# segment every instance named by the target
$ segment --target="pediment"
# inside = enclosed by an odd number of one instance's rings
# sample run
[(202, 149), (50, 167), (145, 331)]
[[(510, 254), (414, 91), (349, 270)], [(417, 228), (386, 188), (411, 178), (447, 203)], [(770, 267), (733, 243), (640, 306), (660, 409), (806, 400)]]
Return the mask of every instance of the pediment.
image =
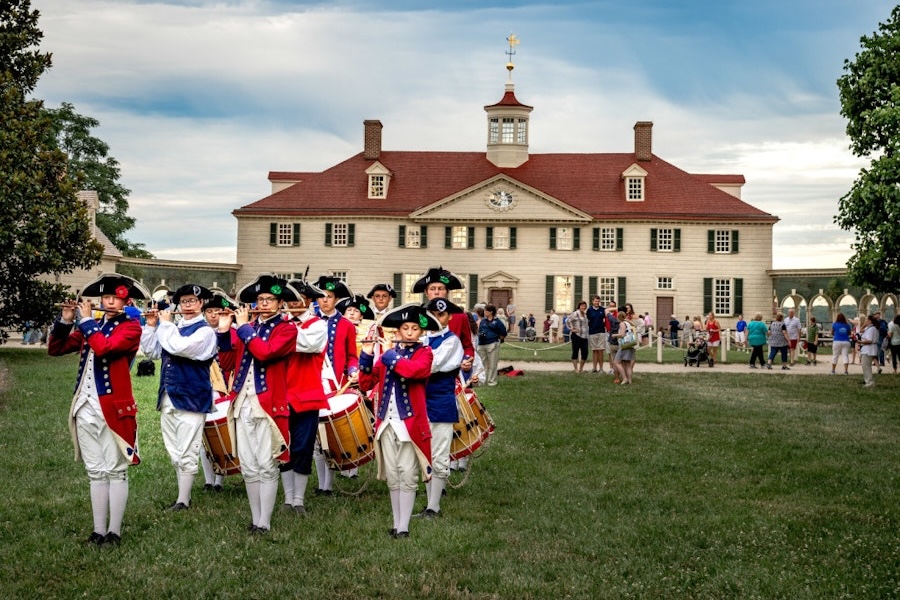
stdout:
[(591, 222), (592, 216), (569, 205), (505, 175), (501, 174), (472, 186), (417, 210), (410, 214), (410, 218), (420, 222), (438, 221), (443, 223), (460, 222), (472, 223), (483, 222), (497, 223), (508, 222), (514, 223), (537, 222), (560, 223), (576, 223)]
[(499, 285), (503, 287), (509, 287), (519, 283), (519, 278), (501, 270), (481, 278), (482, 285)]

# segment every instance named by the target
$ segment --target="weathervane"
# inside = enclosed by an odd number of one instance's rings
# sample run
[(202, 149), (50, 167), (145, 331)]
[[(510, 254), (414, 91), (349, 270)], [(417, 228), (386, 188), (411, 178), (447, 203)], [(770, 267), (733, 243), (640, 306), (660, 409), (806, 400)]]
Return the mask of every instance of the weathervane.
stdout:
[(518, 38), (512, 32), (506, 39), (509, 45), (509, 48), (506, 52), (509, 58), (509, 60), (506, 66), (511, 78), (511, 74), (514, 68), (514, 65), (512, 61), (512, 58), (516, 53), (514, 49), (520, 42)]

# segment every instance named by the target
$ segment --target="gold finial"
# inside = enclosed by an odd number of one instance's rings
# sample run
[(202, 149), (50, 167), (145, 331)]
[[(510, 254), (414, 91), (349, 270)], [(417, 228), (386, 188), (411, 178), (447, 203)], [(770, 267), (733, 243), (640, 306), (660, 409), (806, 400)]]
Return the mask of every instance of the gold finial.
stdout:
[(514, 65), (512, 61), (512, 58), (516, 53), (514, 49), (520, 42), (516, 35), (511, 33), (506, 39), (509, 45), (509, 48), (506, 53), (509, 58), (509, 60), (506, 66), (507, 70), (511, 73), (514, 68)]

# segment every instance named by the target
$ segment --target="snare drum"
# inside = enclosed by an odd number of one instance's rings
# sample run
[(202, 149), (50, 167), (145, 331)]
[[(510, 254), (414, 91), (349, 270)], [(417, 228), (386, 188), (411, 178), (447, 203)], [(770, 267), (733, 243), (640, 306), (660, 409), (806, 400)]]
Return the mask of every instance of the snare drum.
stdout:
[(466, 391), (467, 400), (472, 406), (480, 427), (484, 433), (485, 437), (490, 434), (495, 430), (495, 423), (483, 405), (478, 398), (474, 390), (469, 387)]
[(329, 409), (319, 410), (319, 440), (323, 453), (333, 469), (345, 470), (361, 466), (372, 460), (375, 454), (374, 441), (373, 417), (359, 393), (345, 393), (329, 398)]
[(232, 454), (232, 444), (227, 422), (227, 414), (232, 402), (223, 396), (216, 400), (214, 406), (214, 412), (207, 414), (205, 423), (203, 440), (207, 455), (213, 465), (214, 471), (219, 474), (232, 475), (240, 472), (239, 459)]
[(453, 439), (451, 440), (450, 455), (451, 460), (458, 460), (475, 452), (482, 444), (489, 432), (484, 431), (479, 423), (478, 416), (467, 394), (457, 386), (457, 405), (459, 418), (453, 427)]

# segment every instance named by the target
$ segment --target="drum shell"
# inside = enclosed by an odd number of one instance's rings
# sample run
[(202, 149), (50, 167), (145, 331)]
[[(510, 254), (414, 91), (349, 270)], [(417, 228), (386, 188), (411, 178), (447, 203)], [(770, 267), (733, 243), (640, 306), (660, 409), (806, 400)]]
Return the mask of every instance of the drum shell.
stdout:
[(240, 463), (238, 457), (232, 454), (232, 443), (227, 421), (227, 414), (232, 402), (223, 396), (217, 399), (214, 404), (214, 412), (207, 414), (204, 426), (203, 442), (208, 457), (209, 457), (215, 471), (220, 474), (233, 475), (240, 472)]
[(373, 418), (362, 397), (358, 392), (335, 395), (329, 399), (330, 408), (319, 411), (319, 441), (323, 453), (333, 469), (344, 470), (359, 467), (371, 461), (375, 456)]

